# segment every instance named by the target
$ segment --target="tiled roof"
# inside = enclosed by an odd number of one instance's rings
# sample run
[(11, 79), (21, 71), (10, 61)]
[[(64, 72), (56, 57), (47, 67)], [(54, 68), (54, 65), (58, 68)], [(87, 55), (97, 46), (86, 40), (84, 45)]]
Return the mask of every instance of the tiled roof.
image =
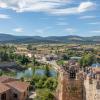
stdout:
[(2, 93), (10, 89), (10, 88), (2, 83), (0, 83), (0, 93)]
[(26, 91), (29, 86), (29, 84), (25, 82), (18, 81), (14, 81), (12, 82), (6, 83), (8, 86), (13, 88), (20, 92), (22, 92)]
[(0, 79), (0, 83), (4, 83), (12, 81), (15, 81), (16, 79), (9, 77), (5, 76), (1, 76)]

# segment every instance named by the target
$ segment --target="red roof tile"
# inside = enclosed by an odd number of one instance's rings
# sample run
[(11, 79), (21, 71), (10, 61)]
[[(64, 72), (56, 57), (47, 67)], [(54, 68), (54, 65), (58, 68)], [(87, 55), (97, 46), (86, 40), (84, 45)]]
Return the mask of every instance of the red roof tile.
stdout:
[(9, 90), (10, 88), (2, 83), (0, 83), (0, 93), (2, 93)]
[(12, 81), (15, 81), (16, 79), (9, 77), (5, 76), (1, 76), (0, 79), (0, 83), (4, 83)]
[(15, 88), (17, 91), (22, 92), (26, 91), (29, 86), (29, 84), (25, 82), (17, 81), (12, 81), (14, 82), (5, 83), (10, 87)]

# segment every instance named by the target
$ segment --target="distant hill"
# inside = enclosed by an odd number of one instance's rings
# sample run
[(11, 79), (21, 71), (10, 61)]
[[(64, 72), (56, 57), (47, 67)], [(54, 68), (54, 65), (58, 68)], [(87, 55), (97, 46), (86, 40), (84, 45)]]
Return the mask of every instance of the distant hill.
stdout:
[(3, 43), (100, 43), (100, 36), (85, 37), (77, 36), (73, 35), (65, 36), (50, 36), (46, 37), (34, 36), (17, 36), (6, 34), (0, 33), (0, 42)]

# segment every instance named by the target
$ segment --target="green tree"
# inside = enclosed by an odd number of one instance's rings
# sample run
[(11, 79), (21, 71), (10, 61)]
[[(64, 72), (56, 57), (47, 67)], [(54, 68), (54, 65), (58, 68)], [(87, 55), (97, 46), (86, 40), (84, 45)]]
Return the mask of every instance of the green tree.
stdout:
[(4, 75), (3, 74), (2, 70), (0, 70), (0, 76)]
[(96, 60), (95, 56), (92, 54), (87, 54), (83, 55), (83, 56), (80, 61), (80, 65), (84, 67), (92, 65)]
[(32, 50), (32, 45), (30, 44), (28, 44), (27, 48), (28, 50)]
[(54, 100), (54, 96), (51, 92), (50, 90), (46, 89), (42, 90), (37, 90), (36, 92), (37, 96), (36, 96), (35, 100)]
[(51, 77), (46, 80), (48, 81), (45, 81), (44, 86), (46, 88), (50, 89), (51, 90), (55, 90), (57, 86), (57, 80), (54, 78)]
[(45, 71), (46, 76), (49, 77), (50, 77), (50, 70), (48, 65), (47, 64)]
[(62, 57), (63, 60), (69, 60), (69, 56), (65, 54), (63, 54)]
[(30, 61), (30, 60), (27, 56), (23, 55), (20, 60), (21, 64), (23, 65), (27, 65)]

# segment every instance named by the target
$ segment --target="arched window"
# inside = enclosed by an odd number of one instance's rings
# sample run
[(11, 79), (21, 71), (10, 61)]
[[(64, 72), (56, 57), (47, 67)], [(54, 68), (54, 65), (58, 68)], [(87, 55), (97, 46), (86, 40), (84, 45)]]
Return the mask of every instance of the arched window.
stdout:
[(72, 68), (69, 72), (70, 76), (71, 79), (75, 79), (76, 77), (76, 71), (73, 69)]

